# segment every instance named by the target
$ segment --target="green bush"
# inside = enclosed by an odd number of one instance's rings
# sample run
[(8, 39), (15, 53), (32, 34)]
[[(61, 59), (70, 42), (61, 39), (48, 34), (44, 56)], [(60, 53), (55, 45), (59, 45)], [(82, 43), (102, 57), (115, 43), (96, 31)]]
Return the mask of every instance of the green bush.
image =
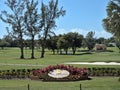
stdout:
[(1, 70), (0, 73), (0, 78), (3, 79), (9, 79), (20, 78), (18, 79), (25, 78), (29, 78), (30, 74), (32, 70), (28, 69), (27, 70), (25, 69), (16, 69), (18, 70), (12, 69), (14, 70)]
[(120, 68), (98, 68), (94, 67), (92, 68), (88, 68), (88, 72), (90, 76), (120, 76)]

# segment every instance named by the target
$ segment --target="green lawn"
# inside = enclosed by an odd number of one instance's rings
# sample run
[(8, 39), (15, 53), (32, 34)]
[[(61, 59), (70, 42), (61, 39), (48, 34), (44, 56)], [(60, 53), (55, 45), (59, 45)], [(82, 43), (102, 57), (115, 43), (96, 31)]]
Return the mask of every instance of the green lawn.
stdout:
[(82, 90), (120, 90), (120, 82), (118, 82), (118, 78), (116, 77), (112, 78), (114, 77), (110, 77), (98, 78), (95, 77), (91, 80), (84, 81), (68, 82), (43, 82), (39, 81), (23, 80), (0, 80), (0, 90), (27, 90), (27, 85), (29, 82), (30, 86), (30, 90), (80, 90), (80, 83), (82, 86)]
[[(5, 69), (22, 68), (35, 68), (44, 67), (50, 65), (62, 64), (66, 62), (92, 62), (96, 61), (101, 62), (99, 61), (103, 62), (101, 61), (109, 62), (111, 61), (116, 62), (120, 62), (120, 53), (117, 52), (119, 52), (117, 48), (113, 47), (115, 48), (109, 48), (109, 50), (113, 50), (113, 52), (94, 52), (91, 54), (87, 54), (84, 52), (77, 52), (76, 55), (52, 55), (52, 52), (51, 52), (46, 49), (46, 51), (45, 58), (41, 59), (40, 56), (40, 50), (35, 50), (35, 55), (36, 59), (30, 59), (30, 56), (31, 50), (25, 50), (25, 58), (27, 58), (23, 60), (19, 59), (20, 54), (20, 50), (17, 48), (7, 48), (4, 50), (0, 50), (0, 63), (13, 64), (21, 64), (38, 65), (44, 65), (42, 66), (37, 67), (33, 66), (14, 66), (16, 65), (11, 66), (7, 65), (8, 66), (4, 65), (0, 65), (0, 69)], [(89, 65), (76, 65), (74, 66), (83, 67), (92, 67)], [(106, 66), (109, 67), (120, 67), (118, 66)], [(105, 65), (104, 67), (106, 67)]]
[(109, 50), (113, 50), (113, 52), (93, 52), (92, 54), (88, 54), (84, 52), (77, 52), (76, 55), (52, 55), (52, 52), (51, 52), (46, 49), (46, 51), (45, 58), (41, 59), (40, 56), (40, 50), (38, 51), (39, 50), (35, 50), (35, 55), (36, 59), (32, 60), (31, 61), (30, 56), (31, 50), (25, 50), (24, 55), (25, 53), (25, 58), (27, 59), (21, 60), (19, 58), (20, 54), (20, 50), (17, 48), (8, 48), (4, 50), (0, 50), (0, 63), (21, 63), (36, 64), (36, 63), (39, 64), (57, 64), (67, 62), (71, 62), (71, 61), (75, 62), (75, 61), (79, 62), (88, 61), (86, 62), (100, 61), (104, 61), (108, 62), (113, 61), (120, 62), (120, 58), (119, 60), (120, 56), (119, 57), (120, 53), (118, 53), (118, 49), (116, 48), (109, 48)]
[[(87, 62), (102, 61), (109, 62), (111, 61), (116, 62), (120, 62), (120, 54), (117, 48), (109, 48), (109, 50), (113, 50), (113, 52), (92, 52), (92, 54), (87, 54), (84, 52), (77, 52), (76, 55), (52, 55), (52, 52), (51, 52), (46, 49), (46, 51), (45, 58), (41, 59), (40, 56), (40, 51), (36, 50), (35, 51), (35, 55), (36, 59), (30, 59), (30, 56), (31, 50), (25, 50), (25, 55), (26, 59), (23, 60), (19, 59), (20, 51), (18, 48), (7, 48), (4, 50), (0, 50), (0, 63), (11, 64), (19, 64), (36, 65), (43, 65), (41, 66), (28, 66), (4, 65), (0, 65), (0, 70), (15, 69), (20, 68), (18, 69), (26, 68), (24, 69), (31, 68), (38, 68), (45, 67), (49, 65), (64, 64), (62, 63), (69, 62)], [(0, 90), (27, 90), (27, 84), (30, 83), (30, 90), (80, 90), (79, 87), (81, 83), (82, 85), (82, 90), (120, 90), (120, 82), (118, 82), (118, 77), (93, 77), (93, 79), (91, 80), (82, 81), (72, 82), (43, 82), (39, 81), (23, 80), (17, 80), (19, 79), (11, 80), (0, 80)], [(104, 66), (86, 65), (75, 65), (73, 66), (82, 67), (111, 67), (120, 68), (120, 66)]]

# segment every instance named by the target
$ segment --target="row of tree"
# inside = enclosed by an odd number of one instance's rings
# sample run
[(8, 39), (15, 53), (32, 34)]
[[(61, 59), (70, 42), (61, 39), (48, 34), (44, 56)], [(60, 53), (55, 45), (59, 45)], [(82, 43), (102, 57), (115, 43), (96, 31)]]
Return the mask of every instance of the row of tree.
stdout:
[(0, 45), (1, 49), (4, 49), (4, 47), (17, 47), (18, 45), (18, 41), (13, 39), (11, 36), (7, 35), (6, 35), (1, 39), (0, 40)]
[(68, 53), (68, 49), (72, 49), (73, 55), (74, 55), (77, 49), (78, 48), (82, 48), (80, 47), (85, 48), (87, 48), (89, 52), (90, 51), (94, 49), (96, 44), (104, 44), (109, 47), (113, 47), (116, 46), (116, 43), (118, 48), (119, 48), (119, 46), (115, 40), (115, 38), (113, 37), (106, 39), (102, 37), (98, 38), (98, 39), (94, 37), (95, 33), (91, 31), (87, 33), (86, 37), (82, 37), (84, 36), (76, 32), (70, 32), (66, 34), (55, 36), (53, 36), (47, 39), (46, 47), (49, 49), (51, 49), (53, 52), (54, 55), (56, 50), (58, 54), (59, 53), (62, 54), (63, 49), (67, 55)]
[(71, 47), (74, 56), (75, 53), (77, 48), (85, 47), (83, 48), (87, 47), (89, 51), (93, 49), (96, 43), (97, 43), (95, 38), (94, 37), (94, 32), (91, 31), (90, 33), (89, 31), (87, 35), (84, 39), (83, 35), (80, 34), (76, 32), (72, 33), (74, 32), (70, 32), (66, 34), (57, 36), (49, 37), (51, 38), (47, 39), (47, 45), (46, 46), (53, 51), (53, 55), (54, 54), (56, 49), (58, 53), (59, 51), (61, 55), (62, 54), (62, 50), (64, 50), (67, 55), (68, 53), (68, 49), (70, 49)]
[[(58, 5), (58, 0), (50, 0), (47, 6), (45, 3), (41, 2), (41, 7), (38, 3), (38, 0), (8, 0), (4, 3), (9, 7), (10, 11), (5, 11), (7, 10), (2, 11), (0, 15), (0, 19), (4, 22), (10, 25), (11, 27), (11, 35), (17, 38), (21, 52), (20, 58), (23, 59), (24, 59), (24, 37), (25, 35), (31, 38), (31, 43), (32, 49), (31, 58), (34, 59), (34, 41), (36, 35), (39, 35), (43, 42), (42, 45), (42, 49), (41, 58), (45, 57), (44, 56), (45, 50), (45, 45), (47, 37), (50, 34), (48, 33), (52, 33), (51, 29), (52, 30), (55, 26), (56, 28), (56, 22), (55, 20), (61, 16), (64, 16), (66, 11), (62, 9), (64, 8), (62, 6), (59, 10)], [(7, 30), (9, 29), (8, 27)], [(40, 10), (39, 8), (40, 6)]]
[[(39, 35), (39, 39), (42, 49), (41, 58), (45, 57), (44, 56), (45, 50), (45, 46), (48, 45), (47, 47), (52, 48), (50, 47), (50, 43), (53, 43), (51, 46), (53, 45), (57, 45), (56, 47), (60, 49), (58, 50), (64, 49), (67, 54), (68, 48), (72, 48), (73, 53), (74, 55), (77, 47), (81, 47), (82, 45), (88, 47), (89, 50), (92, 50), (96, 41), (93, 37), (95, 33), (91, 32), (88, 33), (85, 39), (84, 40), (83, 36), (78, 33), (70, 33), (63, 35), (57, 37), (59, 37), (58, 40), (56, 36), (48, 38), (49, 35), (50, 37), (50, 33), (55, 34), (51, 31), (56, 25), (55, 20), (61, 16), (64, 16), (65, 14), (65, 9), (64, 11), (62, 7), (59, 10), (58, 5), (58, 0), (54, 1), (55, 0), (51, 0), (48, 5), (47, 5), (42, 2), (40, 8), (41, 9), (38, 9), (39, 5), (37, 0), (8, 0), (4, 3), (10, 8), (11, 11), (10, 12), (6, 11), (5, 10), (1, 12), (0, 17), (0, 19), (6, 23), (7, 23), (12, 26), (11, 32), (11, 36), (15, 37), (18, 44), (21, 50), (21, 54), (20, 58), (23, 59), (24, 57), (24, 46), (25, 42), (24, 41), (24, 37), (25, 35), (31, 38), (31, 50), (32, 48), (31, 58), (34, 58), (34, 46), (35, 40), (34, 40), (36, 35)], [(113, 34), (118, 48), (120, 49), (120, 7), (120, 0), (112, 0), (108, 3), (107, 10), (107, 14), (108, 16), (104, 19), (103, 20), (103, 25), (106, 31), (107, 31)], [(5, 41), (2, 38), (1, 42), (4, 43)], [(57, 43), (55, 44), (54, 40), (57, 40)], [(100, 40), (103, 42), (102, 37)], [(7, 41), (6, 44), (7, 45), (8, 45)], [(100, 43), (99, 39), (98, 42)], [(14, 41), (14, 43), (13, 46), (15, 43)], [(48, 41), (49, 43), (47, 43)]]
[(76, 51), (77, 46), (78, 47), (80, 48), (82, 45), (83, 36), (78, 33), (73, 33), (72, 32), (62, 35), (50, 37), (51, 38), (47, 39), (47, 45), (46, 46), (53, 51), (53, 55), (54, 54), (56, 49), (59, 53), (60, 52), (61, 55), (62, 53), (62, 49), (65, 49), (63, 50), (67, 53), (66, 54), (68, 53), (68, 49), (71, 48), (73, 52), (74, 55)]
[[(112, 37), (108, 39), (102, 38), (104, 37), (98, 38), (98, 39), (94, 37), (94, 35), (95, 33), (91, 31), (92, 32), (87, 32), (89, 33), (85, 36), (87, 37), (82, 37), (84, 36), (76, 32), (72, 33), (74, 32), (70, 32), (66, 34), (55, 36), (57, 35), (53, 36), (49, 36), (46, 40), (45, 48), (47, 48), (53, 51), (53, 53), (54, 55), (56, 50), (58, 52), (56, 53), (62, 54), (63, 49), (65, 53), (68, 54), (68, 49), (72, 49), (73, 54), (75, 54), (77, 48), (81, 48), (81, 47), (85, 48), (87, 47), (89, 51), (93, 49), (94, 48), (96, 43), (100, 44), (104, 44), (108, 46), (114, 46), (111, 44), (115, 44), (115, 39)], [(8, 35), (9, 36), (4, 36), (4, 38), (0, 40), (0, 47), (2, 47), (2, 48), (6, 46), (13, 47), (19, 47), (19, 42), (16, 40), (12, 39), (12, 37)], [(40, 40), (36, 40), (35, 39), (34, 44), (37, 48), (38, 50), (41, 46), (43, 42), (44, 43), (43, 39), (38, 39)], [(32, 43), (30, 39), (26, 39), (28, 40), (24, 40), (24, 46), (25, 48), (29, 47), (31, 50), (32, 48), (31, 42)]]

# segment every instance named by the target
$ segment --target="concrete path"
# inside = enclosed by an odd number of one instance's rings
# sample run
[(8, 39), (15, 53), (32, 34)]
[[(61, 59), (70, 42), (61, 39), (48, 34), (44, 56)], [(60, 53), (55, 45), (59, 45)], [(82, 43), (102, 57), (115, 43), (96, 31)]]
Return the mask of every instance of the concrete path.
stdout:
[(120, 65), (120, 63), (114, 62), (107, 62), (109, 63), (105, 62), (69, 62), (67, 63), (63, 63), (66, 64), (74, 64), (87, 65)]
[[(120, 63), (114, 62), (107, 62), (109, 63), (105, 62), (68, 62), (63, 64), (74, 64), (87, 65), (120, 65)], [(30, 66), (35, 67), (36, 67), (39, 66), (37, 67), (42, 66), (46, 66), (48, 65), (44, 65), (30, 64), (14, 64), (4, 63), (0, 63), (0, 66), (25, 66), (32, 67)]]

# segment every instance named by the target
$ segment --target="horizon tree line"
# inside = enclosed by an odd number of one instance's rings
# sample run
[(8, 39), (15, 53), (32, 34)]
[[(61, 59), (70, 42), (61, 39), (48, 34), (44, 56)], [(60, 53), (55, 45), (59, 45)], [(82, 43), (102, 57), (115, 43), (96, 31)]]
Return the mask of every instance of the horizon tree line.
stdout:
[[(88, 49), (86, 50), (91, 51), (95, 48), (95, 44), (104, 44), (109, 47), (114, 47), (115, 41), (114, 37), (113, 37), (106, 39), (102, 37), (98, 38), (95, 38), (94, 35), (95, 33), (91, 31), (85, 36), (87, 37), (82, 37), (84, 36), (76, 32), (69, 32), (65, 34), (61, 34), (56, 36), (57, 35), (52, 35), (48, 37), (47, 37), (45, 46), (44, 47), (49, 49), (47, 50), (52, 50), (52, 51), (54, 55), (56, 51), (58, 55), (59, 54), (70, 54), (68, 53), (75, 55), (75, 54), (79, 47), (80, 48), (87, 48), (84, 50)], [(0, 47), (3, 48), (6, 46), (11, 47), (19, 47), (19, 45), (18, 41), (14, 39), (11, 36), (7, 35), (9, 36), (5, 35), (3, 39), (0, 39)], [(43, 39), (37, 40), (39, 39), (35, 39), (34, 44), (36, 48), (37, 51), (41, 50)], [(29, 46), (29, 49), (32, 49), (31, 40), (32, 39), (24, 39), (24, 47), (25, 51)], [(8, 43), (10, 44), (6, 44), (6, 42)], [(71, 52), (73, 53), (70, 53)]]

